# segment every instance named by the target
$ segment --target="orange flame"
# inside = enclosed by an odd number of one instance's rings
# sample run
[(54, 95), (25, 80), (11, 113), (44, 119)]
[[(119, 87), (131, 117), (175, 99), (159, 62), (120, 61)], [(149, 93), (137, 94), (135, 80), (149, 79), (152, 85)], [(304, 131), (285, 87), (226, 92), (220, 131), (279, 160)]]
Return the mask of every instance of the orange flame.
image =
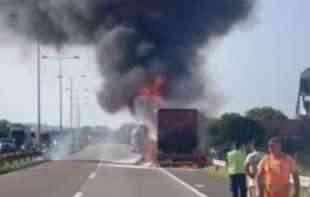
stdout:
[[(164, 78), (160, 76), (159, 76), (154, 79), (150, 85), (145, 87), (138, 92), (137, 97), (142, 100), (146, 101), (155, 109), (159, 109), (162, 104), (162, 100), (164, 96), (164, 91), (166, 86), (166, 82)], [(157, 156), (157, 146), (156, 137), (150, 137), (153, 135), (157, 133), (156, 129), (154, 125), (155, 124), (154, 119), (155, 114), (151, 113), (153, 114), (148, 114), (148, 117), (145, 117), (145, 124), (148, 125), (149, 131), (149, 133), (145, 140), (146, 140), (145, 155), (145, 160), (148, 162), (152, 163), (152, 165), (158, 165)]]
[(151, 102), (156, 105), (159, 106), (161, 102), (162, 98), (164, 95), (164, 89), (166, 85), (166, 81), (160, 76), (158, 76), (153, 82), (150, 86), (146, 87), (139, 91), (138, 96), (146, 99), (150, 99)]

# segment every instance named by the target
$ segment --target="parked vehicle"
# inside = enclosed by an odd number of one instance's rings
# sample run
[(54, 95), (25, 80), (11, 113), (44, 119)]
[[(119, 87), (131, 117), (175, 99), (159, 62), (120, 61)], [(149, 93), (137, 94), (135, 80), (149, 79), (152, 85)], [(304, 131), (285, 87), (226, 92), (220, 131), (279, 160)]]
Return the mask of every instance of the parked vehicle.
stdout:
[(131, 131), (131, 136), (130, 142), (132, 150), (132, 152), (137, 153), (142, 155), (144, 154), (145, 144), (145, 137), (147, 129), (145, 125), (141, 124), (139, 124), (138, 126)]
[[(18, 126), (15, 126), (11, 127), (10, 132), (10, 137), (15, 140), (15, 144), (17, 149), (22, 151), (26, 151), (26, 148), (28, 152), (30, 150), (33, 148), (34, 144), (33, 142), (34, 136), (33, 137), (29, 129), (29, 128), (22, 126), (16, 125)], [(28, 149), (29, 147), (29, 150)]]
[(162, 109), (158, 111), (158, 160), (161, 166), (171, 166), (188, 165), (198, 167), (202, 167), (207, 164), (206, 157), (200, 149), (198, 136), (199, 124), (199, 111), (195, 109)]
[(15, 140), (11, 138), (0, 138), (0, 152), (1, 154), (6, 153), (11, 153), (16, 151), (16, 149)]

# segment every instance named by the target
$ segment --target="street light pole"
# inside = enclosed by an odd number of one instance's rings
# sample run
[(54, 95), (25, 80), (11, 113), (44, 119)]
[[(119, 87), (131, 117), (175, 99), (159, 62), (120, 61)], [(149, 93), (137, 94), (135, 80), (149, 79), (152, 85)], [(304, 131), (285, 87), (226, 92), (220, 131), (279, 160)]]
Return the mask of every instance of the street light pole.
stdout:
[[(74, 78), (72, 77), (69, 78), (70, 82), (70, 88), (66, 88), (67, 91), (70, 91), (70, 126), (72, 138), (72, 150), (75, 150), (75, 144), (79, 145), (77, 144), (79, 143), (75, 141), (75, 134), (73, 126), (74, 112), (73, 100), (75, 96), (73, 95), (76, 95), (76, 100), (77, 98), (76, 105), (76, 113), (77, 126), (78, 132), (79, 132), (81, 125), (81, 117), (80, 100), (79, 93), (74, 94)], [(86, 75), (82, 75), (79, 77), (84, 78), (86, 77)]]
[(70, 129), (72, 141), (71, 146), (72, 144), (72, 150), (74, 150), (74, 137), (73, 120), (73, 94), (74, 90), (73, 83), (73, 77), (70, 77), (69, 79), (70, 83), (70, 87), (65, 89), (68, 91), (69, 91), (69, 98), (70, 108), (69, 112), (70, 122)]
[(59, 69), (59, 77), (58, 75), (59, 81), (59, 126), (60, 132), (63, 132), (63, 79), (62, 62), (63, 60), (76, 59), (80, 59), (80, 57), (79, 56), (67, 57), (63, 57), (55, 56), (57, 57), (49, 56), (43, 56), (44, 59), (50, 59), (48, 58), (55, 59), (58, 61)]
[[(36, 52), (37, 60), (36, 64), (37, 68), (37, 81), (36, 79), (37, 85), (37, 125), (36, 142), (38, 146), (39, 149), (41, 149), (41, 138), (40, 140), (41, 134), (41, 51), (40, 42), (39, 38), (37, 38), (35, 43), (36, 45)], [(17, 23), (18, 14), (14, 13), (12, 13), (9, 15), (10, 19), (9, 25), (15, 29), (18, 24)]]
[(80, 106), (81, 108), (80, 103), (80, 98), (78, 94), (77, 97), (77, 125), (79, 130), (81, 126), (81, 111)]
[[(84, 115), (83, 111), (85, 107), (84, 105), (85, 103), (85, 99), (87, 99), (89, 98), (84, 95), (82, 98), (83, 99), (80, 103), (80, 108), (79, 112), (80, 116), (79, 114), (80, 118), (80, 121), (81, 123), (84, 117)], [(88, 94), (89, 92), (89, 91), (86, 87), (83, 91), (83, 92)]]
[(70, 127), (72, 131), (73, 129), (73, 87), (74, 89), (73, 84), (73, 79), (71, 76), (70, 81)]
[[(82, 123), (82, 116), (83, 118), (82, 113), (83, 108), (82, 103), (84, 102), (80, 100), (82, 96), (82, 99), (84, 99), (84, 96), (82, 95), (79, 96), (81, 97), (78, 97), (78, 109), (77, 111), (78, 115), (77, 113), (78, 117), (77, 121), (78, 123), (78, 127), (80, 128), (82, 124), (81, 121)], [(81, 94), (82, 94), (85, 93), (83, 92), (88, 93), (88, 89), (86, 88), (81, 90)], [(87, 77), (87, 75), (83, 74), (81, 74), (80, 77), (82, 79), (86, 79)]]
[(63, 81), (62, 64), (61, 59), (58, 59), (59, 67), (59, 129), (61, 133), (63, 130), (63, 121), (62, 123), (63, 117)]
[(41, 142), (40, 138), (41, 136), (41, 56), (40, 43), (38, 39), (36, 43), (37, 49), (37, 144), (41, 149)]
[(72, 150), (73, 152), (75, 147), (74, 144), (74, 136), (73, 121), (73, 94), (74, 90), (73, 83), (73, 79), (74, 78), (70, 77), (70, 127), (72, 138)]

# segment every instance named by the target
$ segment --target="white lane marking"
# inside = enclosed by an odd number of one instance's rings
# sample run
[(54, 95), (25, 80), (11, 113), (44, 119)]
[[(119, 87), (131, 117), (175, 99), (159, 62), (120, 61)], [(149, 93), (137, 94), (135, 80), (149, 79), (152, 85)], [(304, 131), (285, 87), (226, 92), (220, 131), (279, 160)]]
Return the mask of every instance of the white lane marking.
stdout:
[(82, 197), (83, 195), (83, 193), (82, 192), (78, 192), (73, 196), (76, 197)]
[(171, 178), (176, 181), (180, 184), (182, 185), (194, 193), (199, 197), (208, 197), (208, 196), (199, 191), (195, 188), (182, 180), (166, 170), (162, 168), (158, 169), (163, 173), (170, 177)]
[(204, 188), (206, 186), (202, 184), (194, 184), (195, 187), (200, 188)]
[(96, 172), (94, 172), (90, 174), (88, 178), (90, 179), (94, 179), (96, 176)]
[(139, 169), (154, 169), (156, 168), (147, 167), (143, 166), (131, 165), (117, 164), (106, 164), (103, 166), (109, 167), (124, 168)]

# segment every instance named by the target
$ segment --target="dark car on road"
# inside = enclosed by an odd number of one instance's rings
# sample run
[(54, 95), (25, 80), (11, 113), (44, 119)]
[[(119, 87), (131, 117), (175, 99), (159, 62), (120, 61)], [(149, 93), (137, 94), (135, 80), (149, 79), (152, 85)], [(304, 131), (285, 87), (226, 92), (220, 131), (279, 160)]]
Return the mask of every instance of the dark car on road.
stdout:
[(15, 140), (11, 138), (0, 138), (0, 153), (8, 153), (15, 152), (16, 150)]

